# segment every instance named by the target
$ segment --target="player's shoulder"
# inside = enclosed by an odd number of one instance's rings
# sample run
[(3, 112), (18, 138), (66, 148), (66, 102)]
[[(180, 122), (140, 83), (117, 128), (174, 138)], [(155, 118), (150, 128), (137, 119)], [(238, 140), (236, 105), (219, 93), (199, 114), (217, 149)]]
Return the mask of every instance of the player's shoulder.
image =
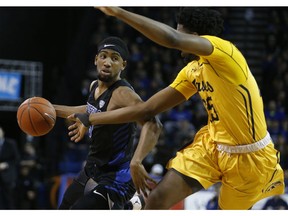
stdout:
[(118, 88), (114, 90), (112, 97), (114, 102), (115, 102), (121, 107), (132, 105), (137, 103), (142, 102), (142, 100), (138, 94), (132, 89), (128, 86), (119, 86)]
[(203, 36), (199, 36), (208, 40), (213, 44), (215, 45), (216, 43), (216, 45), (229, 43), (230, 45), (231, 43), (232, 42), (228, 40), (217, 36), (207, 35), (201, 35)]
[(124, 97), (127, 97), (127, 94), (131, 95), (129, 94), (131, 94), (135, 95), (133, 94), (137, 94), (134, 90), (134, 89), (129, 86), (125, 85), (121, 86), (120, 86), (114, 90), (114, 93), (118, 94)]

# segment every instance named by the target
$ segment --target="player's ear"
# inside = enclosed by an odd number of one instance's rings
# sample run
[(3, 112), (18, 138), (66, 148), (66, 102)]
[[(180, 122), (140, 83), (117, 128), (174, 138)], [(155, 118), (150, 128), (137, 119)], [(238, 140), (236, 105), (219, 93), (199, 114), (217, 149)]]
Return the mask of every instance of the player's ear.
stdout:
[(126, 59), (125, 61), (123, 61), (122, 71), (126, 68), (127, 64), (127, 63)]
[(94, 64), (95, 66), (98, 58), (98, 55), (95, 56)]

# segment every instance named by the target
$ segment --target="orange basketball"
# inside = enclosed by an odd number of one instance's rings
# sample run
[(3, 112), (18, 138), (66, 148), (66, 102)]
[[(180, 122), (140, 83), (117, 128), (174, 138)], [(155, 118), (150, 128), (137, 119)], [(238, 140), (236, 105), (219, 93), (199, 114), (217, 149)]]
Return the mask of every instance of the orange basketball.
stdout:
[(32, 97), (27, 99), (18, 107), (17, 114), (17, 120), (18, 124), (22, 131), (29, 135), (34, 136), (41, 136), (46, 134), (54, 127), (56, 120), (56, 112), (52, 104), (47, 100), (41, 97)]

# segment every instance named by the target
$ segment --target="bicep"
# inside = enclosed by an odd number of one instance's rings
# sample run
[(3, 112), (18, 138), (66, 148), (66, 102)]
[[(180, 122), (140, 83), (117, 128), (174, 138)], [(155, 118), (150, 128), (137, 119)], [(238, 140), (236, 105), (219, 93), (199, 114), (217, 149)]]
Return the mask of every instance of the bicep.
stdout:
[(113, 103), (115, 107), (119, 108), (136, 105), (136, 104), (141, 103), (143, 102), (139, 95), (134, 91), (131, 89), (127, 87), (120, 87), (115, 91), (113, 93)]

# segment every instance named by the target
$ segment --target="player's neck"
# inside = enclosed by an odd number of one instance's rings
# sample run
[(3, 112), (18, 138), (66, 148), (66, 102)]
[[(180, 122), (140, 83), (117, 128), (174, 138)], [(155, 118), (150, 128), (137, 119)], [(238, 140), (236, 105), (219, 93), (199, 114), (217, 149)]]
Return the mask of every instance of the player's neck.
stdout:
[(98, 86), (96, 90), (99, 95), (100, 95), (105, 91), (112, 85), (119, 80), (117, 79), (118, 80), (114, 80), (111, 82), (104, 82), (100, 80), (98, 80)]

